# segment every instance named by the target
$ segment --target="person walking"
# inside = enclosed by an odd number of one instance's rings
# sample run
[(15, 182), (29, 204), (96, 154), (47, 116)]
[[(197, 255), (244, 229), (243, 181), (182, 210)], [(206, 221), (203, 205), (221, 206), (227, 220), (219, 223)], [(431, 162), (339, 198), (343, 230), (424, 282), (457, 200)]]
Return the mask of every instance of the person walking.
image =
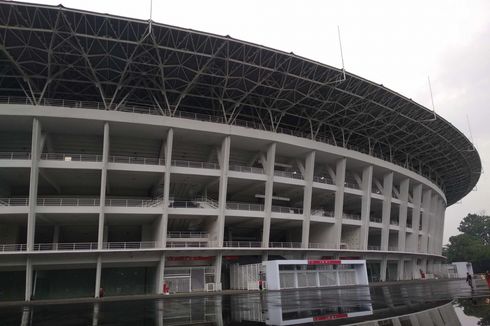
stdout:
[(473, 288), (473, 282), (472, 277), (468, 271), (467, 273), (466, 282), (471, 288), (472, 290)]
[(490, 289), (490, 272), (487, 270), (485, 274), (485, 278), (487, 283), (487, 285)]

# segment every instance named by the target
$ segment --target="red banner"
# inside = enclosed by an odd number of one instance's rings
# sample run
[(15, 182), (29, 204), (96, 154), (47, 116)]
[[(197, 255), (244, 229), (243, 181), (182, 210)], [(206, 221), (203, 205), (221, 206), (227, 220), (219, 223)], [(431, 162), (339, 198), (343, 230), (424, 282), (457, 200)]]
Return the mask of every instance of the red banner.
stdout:
[(341, 264), (341, 260), (308, 260), (308, 265), (337, 265)]

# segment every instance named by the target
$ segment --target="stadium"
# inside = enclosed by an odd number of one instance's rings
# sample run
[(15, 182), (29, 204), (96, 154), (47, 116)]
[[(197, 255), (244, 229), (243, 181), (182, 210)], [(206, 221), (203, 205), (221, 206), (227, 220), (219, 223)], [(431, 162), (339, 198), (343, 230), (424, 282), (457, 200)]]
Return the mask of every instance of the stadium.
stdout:
[[(162, 293), (165, 283), (175, 292), (214, 290), (234, 288), (231, 275), (235, 267), (275, 259), (366, 259), (370, 282), (413, 279), (442, 273), (442, 243), (445, 209), (462, 198), (474, 188), (480, 176), (481, 162), (477, 151), (464, 134), (434, 112), (389, 89), (348, 72), (288, 53), (234, 39), (152, 22), (52, 6), (0, 1), (0, 298), (11, 300), (99, 296), (103, 287), (105, 295)], [(308, 277), (299, 285), (308, 287)]]

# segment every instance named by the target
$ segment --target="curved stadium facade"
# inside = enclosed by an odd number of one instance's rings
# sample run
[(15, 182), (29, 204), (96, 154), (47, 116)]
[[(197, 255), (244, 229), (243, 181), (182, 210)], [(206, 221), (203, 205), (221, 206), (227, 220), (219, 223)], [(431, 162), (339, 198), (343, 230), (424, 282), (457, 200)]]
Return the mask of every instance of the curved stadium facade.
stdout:
[(481, 167), (480, 157), (468, 139), (440, 116), (389, 89), (341, 70), (290, 54), (230, 38), (150, 22), (58, 7), (0, 1), (0, 290), (8, 300), (73, 296), (97, 296), (100, 286), (109, 294), (161, 293), (164, 279), (177, 291), (230, 288), (229, 266), (271, 259), (366, 259), (370, 281), (420, 278), (421, 272), (438, 274), (444, 258), (441, 254), (445, 208), (463, 198), (478, 183)]

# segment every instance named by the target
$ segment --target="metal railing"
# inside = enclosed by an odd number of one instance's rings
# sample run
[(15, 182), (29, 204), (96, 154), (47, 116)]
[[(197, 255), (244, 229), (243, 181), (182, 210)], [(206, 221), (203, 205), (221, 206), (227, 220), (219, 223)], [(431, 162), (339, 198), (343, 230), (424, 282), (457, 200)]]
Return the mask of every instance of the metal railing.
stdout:
[(50, 160), (63, 161), (67, 162), (74, 161), (81, 162), (79, 161), (90, 162), (102, 162), (103, 160), (103, 156), (98, 154), (87, 154), (77, 153), (79, 154), (72, 153), (74, 154), (68, 153), (43, 153), (39, 156), (41, 160)]
[(210, 162), (189, 161), (181, 160), (172, 160), (171, 163), (172, 166), (180, 167), (195, 168), (216, 169), (220, 169), (220, 168), (219, 164)]
[(100, 198), (37, 198), (37, 206), (100, 206)]
[(174, 238), (179, 239), (196, 238), (200, 239), (201, 238), (208, 238), (209, 234), (206, 232), (183, 231), (182, 231), (171, 231), (167, 233), (167, 238), (171, 238), (172, 239)]
[(332, 217), (333, 219), (334, 215), (334, 212), (332, 211), (327, 211), (320, 209), (312, 209), (311, 214), (313, 216), (317, 216)]
[(243, 203), (233, 202), (227, 202), (226, 205), (226, 209), (233, 210), (237, 210), (256, 211), (264, 211), (264, 205), (258, 204)]
[(163, 199), (162, 198), (150, 199), (122, 199), (113, 198), (109, 199), (105, 199), (105, 206), (114, 207), (155, 207), (159, 206), (163, 203)]
[(262, 246), (262, 242), (256, 241), (224, 241), (223, 243), (223, 247), (243, 248), (261, 248)]
[(353, 189), (360, 189), (360, 188), (359, 184), (352, 182), (347, 182), (347, 181), (344, 183), (345, 187)]
[(308, 248), (313, 249), (338, 249), (339, 245), (338, 247), (335, 243), (309, 243), (308, 246)]
[(284, 177), (289, 178), (302, 180), (304, 179), (303, 175), (299, 172), (293, 171), (294, 172), (286, 171), (282, 171), (274, 170), (274, 176)]
[(247, 173), (264, 174), (264, 169), (262, 168), (253, 167), (245, 166), (234, 165), (230, 165), (229, 168), (230, 171), (245, 172)]
[(353, 214), (343, 213), (343, 218), (353, 220), (361, 220), (361, 216), (356, 214)]
[(368, 250), (372, 250), (379, 251), (381, 250), (381, 246), (376, 246), (368, 245)]
[(166, 243), (166, 247), (169, 248), (202, 248), (211, 247), (212, 242), (206, 241), (167, 241)]
[(316, 182), (328, 184), (335, 185), (335, 182), (331, 179), (327, 177), (321, 176), (314, 176), (313, 179), (314, 182)]
[(388, 251), (399, 251), (398, 246), (389, 246), (388, 249)]
[(390, 220), (390, 224), (393, 225), (399, 226), (397, 225), (399, 225), (399, 221), (397, 220)]
[(157, 242), (153, 241), (145, 241), (141, 242), (104, 242), (102, 248), (107, 250), (116, 249), (124, 250), (129, 249), (147, 249), (156, 248), (157, 246)]
[(137, 164), (146, 165), (165, 165), (165, 159), (147, 157), (143, 157), (121, 156), (114, 156), (114, 155), (108, 157), (108, 162), (111, 163)]
[(77, 243), (38, 243), (34, 244), (33, 251), (64, 251), (87, 250), (97, 250), (98, 246), (97, 242), (81, 242)]
[[(44, 106), (54, 106), (70, 108), (89, 109), (106, 110), (110, 109), (122, 112), (156, 115), (161, 116), (165, 114), (159, 108), (143, 104), (114, 104), (109, 109), (104, 103), (92, 101), (86, 101), (64, 100), (42, 98), (37, 105)], [(356, 146), (347, 144), (344, 148), (367, 154), (410, 170), (430, 180), (440, 187), (445, 193), (445, 187), (436, 173), (427, 167), (429, 174), (425, 173), (420, 165), (416, 167), (410, 164), (408, 161), (402, 162), (396, 160), (390, 155), (387, 156), (377, 152), (373, 152), (365, 148), (360, 148)], [(273, 130), (277, 133), (285, 134), (303, 138), (311, 139), (311, 134), (282, 127), (274, 128), (270, 126), (257, 122), (238, 119), (234, 119), (232, 125), (267, 131)], [(177, 111), (172, 117), (227, 124), (230, 124), (223, 117), (182, 111)], [(33, 105), (32, 101), (28, 98), (22, 97), (0, 96), (0, 103)], [(316, 137), (315, 141), (321, 142), (340, 147), (335, 140), (324, 137)]]
[(29, 198), (0, 198), (0, 206), (28, 206), (29, 204)]
[(382, 223), (382, 219), (378, 217), (376, 217), (370, 216), (369, 220), (371, 221), (369, 222)]
[(0, 244), (0, 252), (11, 252), (22, 251), (26, 251), (27, 247), (27, 245), (25, 244)]
[(269, 244), (269, 248), (301, 248), (302, 243), (300, 242), (270, 242)]
[(303, 214), (303, 209), (301, 208), (297, 208), (280, 206), (272, 205), (271, 209), (273, 213), (274, 212), (284, 213), (295, 214)]
[(0, 152), (0, 160), (30, 160), (31, 157), (31, 153), (29, 152)]

